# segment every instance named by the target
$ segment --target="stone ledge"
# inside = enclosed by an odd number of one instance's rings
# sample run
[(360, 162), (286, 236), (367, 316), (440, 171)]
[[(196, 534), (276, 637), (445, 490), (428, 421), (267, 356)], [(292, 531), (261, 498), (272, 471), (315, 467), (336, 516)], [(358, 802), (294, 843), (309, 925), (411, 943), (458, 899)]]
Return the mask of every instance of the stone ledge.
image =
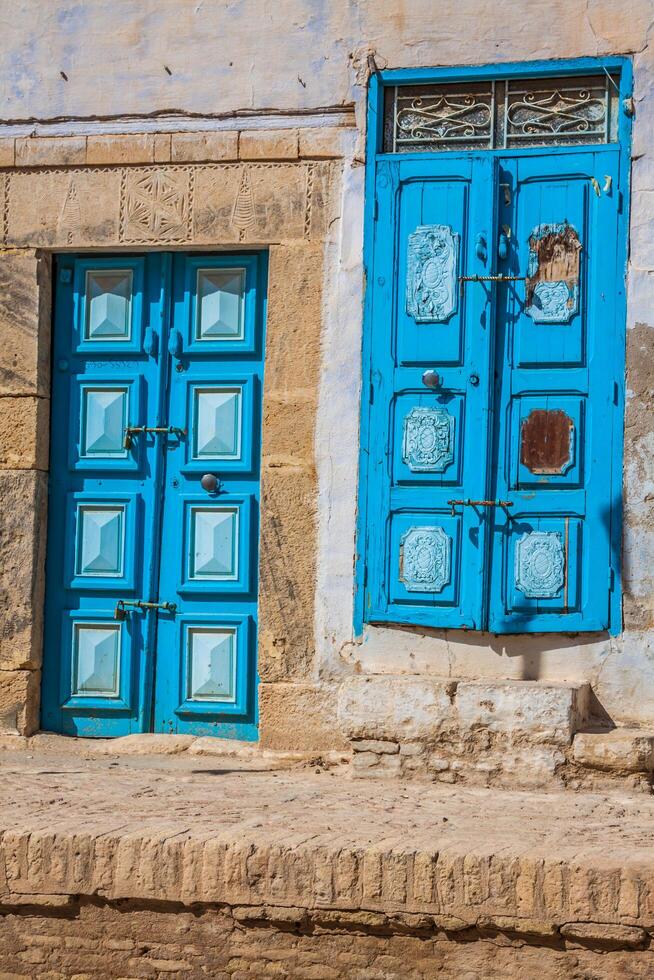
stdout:
[(586, 767), (606, 772), (621, 773), (651, 773), (654, 769), (654, 733), (637, 729), (617, 728), (606, 732), (578, 732), (575, 736), (573, 744), (573, 758), (576, 763)]
[(300, 159), (328, 160), (342, 158), (351, 152), (353, 127), (347, 126), (310, 127), (263, 130), (207, 130), (152, 133), (122, 133), (82, 136), (37, 136), (0, 139), (0, 167), (11, 168), (61, 167), (86, 165), (95, 166), (123, 166), (159, 163), (194, 163), (248, 161), (296, 161)]
[(188, 755), (93, 760), (42, 752), (5, 752), (0, 760), (0, 902), (3, 906), (66, 905), (65, 897), (231, 906), (242, 919), (294, 922), (308, 918), (325, 929), (349, 922), (349, 928), (403, 930), (440, 929), (451, 932), (479, 929), (539, 936), (565, 936), (577, 942), (633, 948), (647, 941), (654, 928), (654, 847), (651, 834), (654, 800), (610, 800), (599, 795), (500, 792), (362, 780), (348, 784), (327, 772), (267, 772)]

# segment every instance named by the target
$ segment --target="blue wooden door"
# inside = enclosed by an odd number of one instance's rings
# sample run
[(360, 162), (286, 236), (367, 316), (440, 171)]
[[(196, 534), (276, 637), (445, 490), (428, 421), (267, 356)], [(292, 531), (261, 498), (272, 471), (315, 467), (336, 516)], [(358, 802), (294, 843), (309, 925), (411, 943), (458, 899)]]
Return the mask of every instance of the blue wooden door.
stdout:
[(373, 276), (371, 373), (369, 392), (368, 516), (365, 615), (369, 620), (417, 623), (429, 626), (480, 628), (482, 623), (487, 522), (474, 511), (451, 503), (465, 496), (483, 500), (487, 495), (492, 338), (490, 289), (461, 290), (459, 276), (489, 272), (494, 225), (492, 159), (470, 154), (464, 157), (451, 156), (429, 161), (384, 161), (378, 165)]
[(611, 515), (618, 515), (621, 486), (613, 483), (613, 462), (620, 449), (611, 440), (623, 376), (622, 346), (617, 308), (623, 290), (624, 259), (619, 231), (619, 150), (615, 147), (598, 151), (570, 151), (556, 155), (531, 155), (500, 161), (500, 225), (503, 229), (498, 266), (500, 273), (527, 277), (497, 286), (497, 458), (492, 495), (512, 501), (511, 509), (494, 511), (489, 628), (499, 632), (607, 629), (612, 582), (619, 563), (612, 544), (616, 537)]
[(263, 309), (259, 258), (252, 256), (207, 258), (177, 255), (174, 260), (174, 312), (167, 344), (172, 358), (169, 419), (188, 432), (178, 450), (168, 447), (164, 506), (160, 595), (174, 596), (176, 615), (159, 617), (154, 729), (256, 739), (255, 662), (261, 401), (263, 378)]
[(52, 425), (42, 727), (85, 736), (113, 736), (138, 731), (192, 731), (256, 738), (255, 660), (260, 416), (263, 352), (263, 260), (257, 255), (194, 257), (154, 254), (114, 258), (60, 258), (57, 263), (53, 357)]
[(621, 308), (625, 264), (618, 146), (516, 154), (446, 153), (376, 161), (372, 259), (368, 269), (370, 280), (368, 384), (364, 387), (363, 472), (366, 478), (363, 620), (511, 632), (606, 629), (610, 625), (619, 547), (619, 431), (624, 363)]

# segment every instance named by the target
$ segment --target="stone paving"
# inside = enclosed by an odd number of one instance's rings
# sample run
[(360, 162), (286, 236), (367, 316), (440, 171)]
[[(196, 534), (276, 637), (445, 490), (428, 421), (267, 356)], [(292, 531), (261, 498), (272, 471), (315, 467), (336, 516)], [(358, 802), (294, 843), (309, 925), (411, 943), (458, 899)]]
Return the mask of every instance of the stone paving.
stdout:
[(202, 756), (186, 750), (174, 755), (111, 755), (96, 747), (60, 752), (54, 739), (43, 747), (0, 752), (0, 905), (59, 904), (72, 895), (185, 903), (226, 903), (233, 907), (317, 909), (431, 916), (434, 922), (453, 930), (486, 924), (544, 936), (562, 928), (628, 945), (641, 944), (654, 928), (654, 800), (648, 797), (499, 791), (380, 780), (349, 780), (340, 767), (251, 753), (245, 758)]

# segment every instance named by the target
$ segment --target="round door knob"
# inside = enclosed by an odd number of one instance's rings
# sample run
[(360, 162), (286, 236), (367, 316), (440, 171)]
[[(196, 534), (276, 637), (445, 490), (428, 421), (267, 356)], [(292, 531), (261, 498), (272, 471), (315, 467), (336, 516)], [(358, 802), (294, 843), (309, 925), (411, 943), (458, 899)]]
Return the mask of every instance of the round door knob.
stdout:
[(436, 371), (430, 369), (425, 371), (422, 375), (422, 381), (425, 386), (431, 389), (435, 389), (441, 387), (442, 380)]
[(216, 493), (219, 485), (219, 480), (214, 474), (208, 473), (203, 475), (200, 482), (203, 489), (208, 493)]

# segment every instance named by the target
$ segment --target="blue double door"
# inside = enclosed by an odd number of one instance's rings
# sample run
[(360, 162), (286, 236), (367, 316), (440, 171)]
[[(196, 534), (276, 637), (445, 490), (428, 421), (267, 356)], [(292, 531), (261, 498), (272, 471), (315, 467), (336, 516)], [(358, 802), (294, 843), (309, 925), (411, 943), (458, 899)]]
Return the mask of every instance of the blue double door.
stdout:
[(500, 155), (493, 153), (444, 153), (377, 161), (371, 288), (368, 403), (364, 412), (364, 559), (363, 618), (368, 621), (511, 632), (619, 629), (618, 572), (624, 322), (622, 318), (625, 254), (619, 150), (615, 145)]
[(193, 255), (156, 253), (121, 257), (59, 257), (56, 270), (51, 449), (42, 728), (81, 736), (115, 736), (144, 731), (209, 734), (246, 739), (256, 739), (256, 638), (259, 484), (266, 264), (261, 254)]

